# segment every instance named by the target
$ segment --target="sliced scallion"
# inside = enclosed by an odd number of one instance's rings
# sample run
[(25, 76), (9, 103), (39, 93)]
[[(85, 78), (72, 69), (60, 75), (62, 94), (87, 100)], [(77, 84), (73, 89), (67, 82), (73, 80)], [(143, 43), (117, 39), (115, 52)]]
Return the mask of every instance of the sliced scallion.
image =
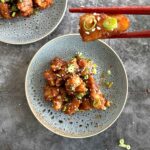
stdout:
[(120, 139), (119, 142), (119, 147), (126, 148), (124, 149), (130, 150), (131, 148), (131, 146), (126, 144), (125, 143), (124, 139)]
[(116, 18), (112, 17), (108, 17), (108, 19), (107, 17), (105, 21), (104, 19), (103, 26), (104, 28), (109, 31), (112, 31), (118, 27), (118, 23)]
[(75, 71), (75, 66), (72, 64), (71, 63), (68, 67), (68, 72), (70, 73), (74, 73)]
[(86, 80), (90, 77), (87, 75), (85, 75), (84, 78)]
[(96, 27), (97, 21), (94, 16), (89, 16), (91, 17), (87, 17), (84, 21), (83, 26), (86, 31), (92, 31), (92, 29), (94, 29)]
[(11, 8), (11, 11), (15, 12), (19, 10), (18, 9), (14, 4)]
[(1, 0), (2, 3), (5, 3), (5, 0)]
[(14, 17), (16, 16), (16, 12), (13, 12), (11, 16)]

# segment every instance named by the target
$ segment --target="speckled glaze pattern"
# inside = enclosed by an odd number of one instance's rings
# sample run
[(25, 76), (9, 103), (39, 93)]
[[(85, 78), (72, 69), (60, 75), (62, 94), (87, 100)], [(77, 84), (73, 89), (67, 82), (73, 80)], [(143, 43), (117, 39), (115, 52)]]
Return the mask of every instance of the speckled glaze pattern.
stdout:
[(35, 42), (43, 38), (49, 34), (54, 31), (61, 21), (62, 20), (66, 10), (67, 6), (67, 1), (69, 0), (55, 0), (53, 6), (39, 12), (35, 15), (33, 15), (27, 18), (20, 17), (10, 20), (8, 20), (0, 19), (0, 41), (7, 43), (14, 44), (26, 44)]
[[(55, 133), (66, 137), (75, 138), (82, 138), (91, 136), (99, 133), (103, 131), (109, 127), (116, 120), (120, 114), (124, 106), (126, 101), (128, 88), (127, 77), (122, 63), (120, 59), (114, 51), (102, 41), (98, 41), (87, 43), (82, 42), (79, 35), (76, 34), (72, 35), (67, 35), (59, 37), (49, 42), (45, 45), (36, 53), (31, 62), (28, 69), (26, 76), (25, 86), (28, 103), (32, 111), (35, 116), (40, 122), (42, 124), (47, 128)], [(55, 112), (52, 108), (50, 103), (44, 101), (43, 96), (43, 92), (44, 80), (42, 75), (44, 71), (49, 67), (49, 63), (54, 57), (58, 56), (63, 58), (68, 59), (75, 55), (77, 52), (81, 52), (87, 57), (93, 60), (98, 66), (98, 73), (95, 78), (98, 80), (102, 72), (109, 68), (110, 65), (112, 65), (112, 74), (111, 79), (114, 83), (114, 86), (109, 90), (102, 88), (102, 90), (105, 94), (107, 98), (113, 102), (113, 104), (110, 108), (105, 111), (98, 111), (92, 110), (94, 111), (80, 112), (75, 114), (71, 116), (66, 115), (61, 112)]]

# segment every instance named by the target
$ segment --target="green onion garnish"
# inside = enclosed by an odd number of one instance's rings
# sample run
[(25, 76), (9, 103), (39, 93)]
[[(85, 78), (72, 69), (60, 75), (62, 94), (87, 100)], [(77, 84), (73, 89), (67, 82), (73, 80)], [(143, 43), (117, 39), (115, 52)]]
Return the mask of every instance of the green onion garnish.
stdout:
[(111, 70), (107, 70), (107, 75), (111, 75)]
[(98, 67), (97, 64), (93, 64), (93, 67), (96, 67), (94, 68)]
[(72, 85), (71, 87), (70, 85), (70, 90), (73, 91), (75, 91), (75, 87)]
[(66, 111), (67, 107), (65, 105), (62, 110), (62, 111)]
[(124, 139), (120, 139), (119, 142), (119, 147), (126, 148), (124, 149), (130, 150), (131, 148), (131, 146), (126, 144), (125, 143)]
[(13, 12), (11, 16), (14, 17), (16, 16), (16, 12)]
[(5, 0), (1, 0), (2, 3), (5, 3)]
[(77, 52), (77, 56), (82, 57), (83, 57), (83, 54), (81, 52)]
[(86, 80), (90, 77), (87, 75), (85, 75), (84, 78)]
[(113, 85), (113, 82), (106, 81), (105, 84), (106, 87), (110, 89)]
[(81, 93), (80, 93), (76, 95), (77, 100), (78, 99), (82, 99), (84, 95)]
[(56, 75), (57, 77), (61, 77), (61, 75), (57, 74)]
[(93, 102), (93, 106), (96, 108), (100, 106), (101, 104), (101, 100), (99, 99), (95, 99)]
[(74, 73), (75, 71), (75, 66), (72, 64), (71, 63), (68, 67), (68, 72), (70, 73)]
[(104, 19), (103, 26), (104, 28), (109, 31), (112, 31), (118, 27), (118, 23), (116, 18), (112, 17), (108, 17), (105, 21)]
[(92, 29), (94, 29), (96, 27), (97, 21), (94, 16), (89, 16), (91, 17), (87, 17), (84, 21), (83, 26), (86, 31), (92, 31)]
[(92, 71), (93, 74), (97, 74), (97, 69), (95, 68), (93, 68)]
[(14, 12), (18, 11), (18, 9), (14, 4), (11, 8), (12, 11)]
[(66, 102), (68, 102), (69, 100), (66, 96), (64, 100)]

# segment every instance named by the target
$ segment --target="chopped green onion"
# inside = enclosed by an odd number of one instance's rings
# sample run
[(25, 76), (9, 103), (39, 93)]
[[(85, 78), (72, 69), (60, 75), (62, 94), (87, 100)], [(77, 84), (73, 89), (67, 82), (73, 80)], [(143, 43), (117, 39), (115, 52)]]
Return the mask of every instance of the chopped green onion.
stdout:
[(124, 144), (124, 139), (120, 139), (119, 142), (120, 144)]
[(100, 106), (101, 104), (101, 100), (99, 99), (95, 99), (93, 102), (93, 106), (96, 108)]
[(74, 86), (70, 86), (70, 90), (73, 91), (75, 91), (75, 87)]
[(82, 57), (83, 55), (83, 53), (79, 52), (77, 52), (77, 56)]
[(66, 102), (68, 102), (69, 100), (66, 96), (64, 100)]
[(93, 67), (96, 67), (94, 68), (98, 67), (97, 64), (93, 64)]
[(107, 75), (111, 75), (111, 70), (107, 70)]
[(75, 66), (72, 64), (71, 63), (68, 67), (68, 72), (70, 73), (74, 73), (75, 71)]
[(118, 23), (116, 18), (112, 17), (108, 17), (105, 21), (104, 19), (103, 26), (104, 28), (109, 31), (112, 31), (118, 27)]
[(119, 142), (119, 147), (126, 148), (124, 149), (130, 150), (131, 148), (131, 146), (126, 144), (125, 143), (124, 139), (120, 139)]
[(85, 75), (84, 78), (86, 81), (89, 77), (89, 75)]
[[(83, 26), (86, 31), (92, 31), (92, 29), (94, 29), (96, 27), (97, 21), (94, 16), (91, 16), (85, 19), (84, 21)], [(88, 26), (88, 22), (91, 26), (90, 27)], [(91, 20), (90, 20), (91, 19)], [(90, 22), (89, 21), (90, 21)], [(94, 24), (93, 24), (94, 23)]]
[(13, 12), (12, 15), (12, 17), (15, 17), (16, 16), (16, 12)]
[(5, 0), (1, 0), (2, 3), (5, 3)]
[(113, 86), (113, 82), (106, 81), (105, 84), (105, 85), (107, 88), (111, 88)]
[(84, 95), (81, 93), (79, 94), (77, 94), (76, 97), (78, 99), (82, 99)]
[(56, 75), (57, 77), (61, 77), (61, 75), (57, 74)]
[(18, 11), (18, 9), (14, 4), (11, 8), (12, 11), (14, 12)]
[(97, 74), (97, 69), (95, 68), (93, 68), (92, 72), (93, 74)]
[(65, 105), (62, 110), (62, 111), (66, 111), (67, 107)]
[(38, 14), (39, 10), (37, 9), (34, 10), (34, 15)]

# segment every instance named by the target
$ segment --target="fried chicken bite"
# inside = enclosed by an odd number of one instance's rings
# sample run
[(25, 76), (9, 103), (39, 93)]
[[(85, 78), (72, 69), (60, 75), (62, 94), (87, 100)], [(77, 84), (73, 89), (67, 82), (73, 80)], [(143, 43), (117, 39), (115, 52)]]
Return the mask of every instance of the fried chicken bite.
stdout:
[(33, 13), (33, 1), (31, 0), (21, 0), (23, 1), (18, 1), (17, 6), (20, 11), (22, 16), (26, 17), (32, 15)]
[(9, 4), (5, 3), (0, 3), (0, 16), (1, 16), (6, 19), (11, 19), (12, 17), (11, 18), (11, 13)]
[(52, 5), (54, 1), (55, 0), (34, 0), (34, 2), (38, 7), (39, 5), (40, 9), (44, 9)]
[(84, 42), (85, 41), (92, 41), (98, 39), (102, 39), (110, 37), (113, 35), (116, 35), (126, 31), (129, 27), (130, 26), (130, 22), (128, 18), (124, 15), (115, 15), (99, 14), (93, 15), (95, 14), (85, 14), (80, 17), (79, 27), (80, 25), (80, 29), (79, 31), (81, 36)]

